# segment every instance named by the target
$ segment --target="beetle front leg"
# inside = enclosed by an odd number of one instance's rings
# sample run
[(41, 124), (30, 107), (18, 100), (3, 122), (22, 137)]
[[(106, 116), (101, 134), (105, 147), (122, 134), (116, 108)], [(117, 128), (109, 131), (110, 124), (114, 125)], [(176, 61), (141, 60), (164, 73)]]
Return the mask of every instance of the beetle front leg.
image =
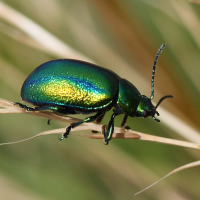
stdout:
[(121, 124), (121, 127), (127, 130), (132, 129), (128, 126), (126, 126), (126, 123), (128, 116), (126, 113)]

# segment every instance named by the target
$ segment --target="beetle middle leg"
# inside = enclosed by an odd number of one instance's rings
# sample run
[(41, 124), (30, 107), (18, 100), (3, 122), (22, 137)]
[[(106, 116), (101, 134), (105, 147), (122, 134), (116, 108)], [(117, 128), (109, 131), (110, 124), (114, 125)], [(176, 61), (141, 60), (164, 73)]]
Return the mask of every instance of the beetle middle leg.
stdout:
[[(99, 124), (100, 124), (103, 119), (105, 115), (105, 113), (103, 113), (103, 114), (99, 116), (96, 120), (96, 123)], [(92, 130), (92, 133), (98, 133), (98, 131)]]
[(83, 120), (79, 122), (72, 123), (71, 125), (66, 128), (66, 132), (64, 134), (63, 132), (63, 137), (59, 138), (59, 140), (64, 140), (62, 139), (67, 138), (72, 128), (74, 128), (82, 124), (83, 123), (91, 122), (94, 121), (99, 117), (105, 113), (103, 112), (98, 112), (96, 115), (88, 117)]
[(112, 137), (114, 130), (114, 119), (117, 115), (121, 114), (119, 113), (114, 111), (114, 112), (111, 117), (111, 118), (107, 127), (107, 131), (106, 128), (106, 126), (104, 126), (105, 130), (103, 131), (104, 135), (105, 145), (109, 145), (108, 144)]

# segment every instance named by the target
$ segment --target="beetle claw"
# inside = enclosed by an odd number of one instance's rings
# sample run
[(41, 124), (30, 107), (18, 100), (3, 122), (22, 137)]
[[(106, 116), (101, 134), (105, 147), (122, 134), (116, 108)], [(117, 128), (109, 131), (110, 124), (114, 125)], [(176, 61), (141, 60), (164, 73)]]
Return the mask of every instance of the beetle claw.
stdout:
[(59, 138), (58, 136), (58, 139), (61, 141), (66, 138), (63, 137)]
[(108, 145), (109, 143), (109, 141), (105, 139), (104, 140), (104, 145)]
[(154, 117), (152, 118), (158, 122), (159, 122), (161, 121), (153, 116)]

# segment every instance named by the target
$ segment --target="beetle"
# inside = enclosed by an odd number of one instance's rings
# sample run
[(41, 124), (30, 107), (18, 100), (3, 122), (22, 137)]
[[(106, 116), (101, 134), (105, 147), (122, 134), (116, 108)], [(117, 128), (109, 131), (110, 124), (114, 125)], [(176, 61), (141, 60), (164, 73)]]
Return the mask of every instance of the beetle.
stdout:
[(22, 86), (21, 91), (21, 97), (23, 101), (33, 104), (35, 108), (28, 107), (20, 103), (16, 103), (22, 108), (32, 111), (50, 110), (58, 114), (62, 114), (66, 115), (71, 114), (88, 114), (95, 113), (95, 114), (82, 120), (83, 121), (73, 123), (67, 127), (65, 132), (60, 140), (68, 137), (71, 129), (78, 126), (83, 123), (95, 121), (99, 124), (107, 111), (114, 107), (112, 116), (107, 126), (103, 126), (103, 131), (105, 143), (107, 146), (111, 139), (114, 129), (114, 120), (117, 115), (124, 114), (124, 117), (120, 127), (129, 128), (125, 126), (128, 116), (133, 117), (141, 117), (145, 118), (150, 116), (159, 123), (161, 121), (155, 117), (155, 114), (159, 116), (157, 108), (164, 99), (174, 97), (170, 95), (165, 96), (160, 99), (156, 106), (153, 105), (151, 101), (154, 96), (154, 78), (157, 61), (159, 56), (165, 45), (164, 43), (159, 49), (156, 55), (153, 66), (151, 86), (151, 94), (149, 98), (144, 95), (141, 95), (137, 88), (131, 83), (125, 79), (122, 78), (112, 71), (94, 64), (83, 61), (70, 59), (59, 59), (50, 61), (42, 64), (38, 67), (27, 77)]

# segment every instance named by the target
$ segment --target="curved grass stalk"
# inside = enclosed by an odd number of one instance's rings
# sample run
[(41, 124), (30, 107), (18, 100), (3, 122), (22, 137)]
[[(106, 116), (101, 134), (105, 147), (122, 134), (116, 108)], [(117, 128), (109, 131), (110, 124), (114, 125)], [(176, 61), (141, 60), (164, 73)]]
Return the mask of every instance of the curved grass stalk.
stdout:
[[(181, 146), (190, 148), (199, 149), (200, 149), (200, 145), (194, 143), (177, 140), (166, 138), (151, 135), (138, 132), (131, 130), (126, 131), (126, 130), (121, 128), (115, 127), (114, 130), (113, 139), (136, 139), (155, 142), (166, 144)], [(29, 111), (25, 110), (27, 109), (22, 109), (13, 103), (3, 99), (0, 99), (0, 107), (4, 108), (0, 109), (0, 113), (23, 113), (37, 116), (53, 120), (65, 122), (70, 123), (74, 122), (81, 121), (81, 119), (65, 116), (58, 115), (53, 113), (54, 112), (40, 111), (35, 111), (37, 112)], [(73, 131), (94, 130), (101, 132), (102, 130), (102, 126), (101, 124), (91, 123), (85, 123), (71, 130)], [(36, 135), (30, 138), (18, 141), (19, 142), (25, 141), (37, 137), (45, 135), (54, 134), (60, 134), (64, 132), (65, 132), (65, 128), (60, 128), (62, 129), (57, 129), (43, 132)], [(80, 134), (82, 135), (75, 135), (94, 139), (102, 139), (104, 138), (102, 134), (92, 134), (86, 135)], [(0, 144), (1, 145), (18, 143), (16, 142), (6, 143), (4, 143)]]
[(144, 189), (134, 194), (135, 196), (141, 193), (155, 185), (169, 176), (175, 173), (183, 170), (189, 168), (193, 167), (198, 166), (200, 165), (200, 161), (197, 161), (190, 163), (177, 168), (172, 171), (160, 179)]

